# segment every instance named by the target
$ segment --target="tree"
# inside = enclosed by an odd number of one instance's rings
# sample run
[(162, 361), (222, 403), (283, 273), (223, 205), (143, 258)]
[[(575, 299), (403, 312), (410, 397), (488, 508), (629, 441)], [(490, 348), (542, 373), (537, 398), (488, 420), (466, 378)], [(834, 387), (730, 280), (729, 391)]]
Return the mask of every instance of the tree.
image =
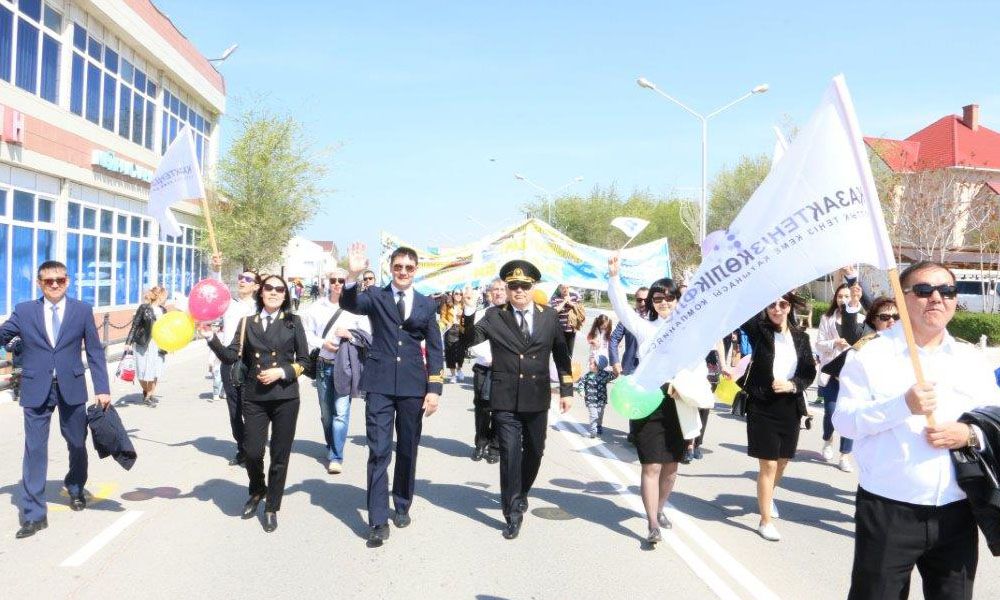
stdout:
[(325, 192), (318, 184), (326, 172), (319, 153), (314, 152), (312, 142), (305, 136), (302, 125), (291, 116), (275, 114), (262, 108), (250, 108), (237, 117), (237, 134), (228, 152), (218, 163), (210, 203), (219, 249), (228, 262), (241, 264), (244, 269), (265, 269), (281, 261), (281, 253), (289, 241), (320, 209), (319, 199)]
[(708, 232), (727, 228), (743, 207), (770, 171), (771, 158), (764, 154), (754, 155), (743, 155), (733, 168), (724, 167), (715, 177), (710, 187), (709, 197)]

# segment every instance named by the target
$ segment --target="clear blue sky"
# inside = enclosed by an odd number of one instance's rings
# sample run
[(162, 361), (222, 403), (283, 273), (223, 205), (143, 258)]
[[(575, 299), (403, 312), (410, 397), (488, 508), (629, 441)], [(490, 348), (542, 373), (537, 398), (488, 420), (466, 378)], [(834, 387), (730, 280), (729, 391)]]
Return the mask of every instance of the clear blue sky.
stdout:
[[(535, 198), (535, 190), (512, 176), (518, 171), (543, 186), (555, 188), (579, 175), (586, 179), (572, 190), (584, 193), (595, 185), (696, 195), (700, 180), (700, 127), (697, 119), (634, 82), (640, 74), (699, 112), (708, 113), (762, 82), (770, 83), (770, 92), (751, 98), (710, 121), (709, 177), (744, 154), (770, 153), (774, 143), (771, 125), (806, 121), (832, 76), (844, 72), (865, 134), (903, 137), (968, 103), (979, 103), (984, 125), (1000, 130), (1000, 89), (996, 77), (1000, 43), (996, 30), (1000, 9), (998, 2), (700, 2), (512, 1), (500, 2), (344, 1), (153, 0), (206, 56), (216, 56), (234, 41), (241, 46), (220, 68), (227, 80), (230, 115), (240, 111), (241, 101), (260, 95), (300, 119), (319, 146), (340, 147), (331, 157), (324, 210), (303, 231), (311, 239), (332, 239), (343, 247), (355, 237), (373, 245), (381, 228), (423, 246), (469, 242), (487, 231), (467, 216), (493, 227), (515, 222), (520, 205)], [(223, 119), (223, 151), (234, 128)]]

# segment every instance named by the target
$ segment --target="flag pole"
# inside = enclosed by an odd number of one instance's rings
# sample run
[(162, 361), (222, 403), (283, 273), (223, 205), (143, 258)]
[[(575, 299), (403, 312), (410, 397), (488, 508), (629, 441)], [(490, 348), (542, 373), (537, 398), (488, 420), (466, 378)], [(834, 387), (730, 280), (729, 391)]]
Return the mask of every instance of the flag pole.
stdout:
[(201, 200), (203, 213), (208, 231), (210, 243), (213, 255), (214, 256), (218, 255), (218, 250), (213, 223), (212, 222), (207, 197), (202, 197)]
[[(919, 359), (918, 350), (907, 308), (905, 304), (904, 295), (901, 285), (898, 268), (888, 269), (888, 277), (896, 299), (896, 307), (899, 314), (905, 337), (911, 362), (918, 384), (922, 384), (926, 381)], [(926, 417), (928, 425), (932, 427), (936, 426), (936, 420), (933, 413), (928, 413)]]
[(623, 246), (619, 249), (619, 251), (624, 250), (638, 235), (638, 234), (634, 236), (633, 236), (627, 240)]

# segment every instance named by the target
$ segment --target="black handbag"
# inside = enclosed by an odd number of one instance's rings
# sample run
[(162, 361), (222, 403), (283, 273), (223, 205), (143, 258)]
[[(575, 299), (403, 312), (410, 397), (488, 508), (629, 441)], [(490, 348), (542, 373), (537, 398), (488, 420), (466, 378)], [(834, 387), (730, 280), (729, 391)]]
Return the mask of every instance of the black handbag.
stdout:
[[(303, 371), (303, 374), (312, 379), (316, 379), (318, 372), (319, 353), (321, 349), (317, 348), (311, 351), (309, 355), (309, 360)], [(327, 323), (321, 337), (324, 340), (335, 322), (343, 311), (342, 307), (338, 309)]]
[(737, 383), (741, 388), (734, 398), (731, 410), (732, 414), (739, 417), (745, 417), (748, 411), (750, 401), (750, 397), (746, 389), (749, 382), (750, 374), (752, 368), (753, 360), (752, 355), (746, 370), (746, 371)]
[(241, 328), (240, 339), (237, 362), (232, 365), (230, 376), (230, 380), (234, 388), (240, 389), (245, 381), (248, 369), (242, 358), (245, 341), (245, 333), (247, 317), (244, 317), (241, 323)]

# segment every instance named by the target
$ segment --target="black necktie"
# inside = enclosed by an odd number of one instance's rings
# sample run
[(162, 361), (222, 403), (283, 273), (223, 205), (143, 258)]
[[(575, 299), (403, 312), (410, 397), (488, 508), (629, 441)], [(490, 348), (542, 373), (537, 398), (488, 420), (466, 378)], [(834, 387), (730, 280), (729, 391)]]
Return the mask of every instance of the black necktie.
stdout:
[(396, 305), (398, 309), (399, 315), (401, 321), (405, 321), (405, 309), (404, 292), (402, 291), (397, 292), (398, 298)]
[(522, 334), (525, 339), (530, 338), (530, 333), (525, 314), (525, 311), (516, 311), (519, 318), (519, 327)]
[(273, 318), (270, 314), (266, 318), (265, 331), (269, 328), (272, 322)]

